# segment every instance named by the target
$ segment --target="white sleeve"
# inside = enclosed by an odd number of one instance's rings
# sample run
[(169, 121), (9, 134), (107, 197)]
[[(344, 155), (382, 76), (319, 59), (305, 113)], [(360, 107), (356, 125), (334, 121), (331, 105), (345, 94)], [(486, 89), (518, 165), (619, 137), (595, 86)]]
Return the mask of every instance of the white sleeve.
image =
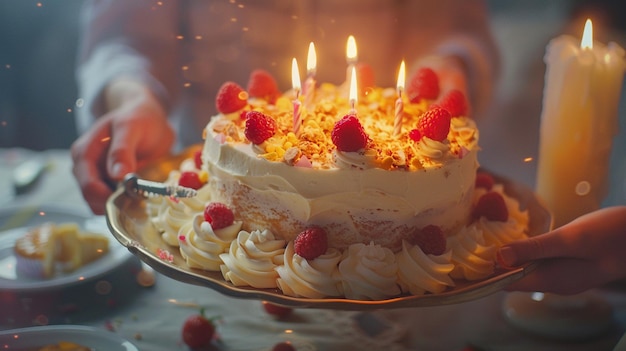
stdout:
[(85, 3), (81, 13), (81, 39), (79, 45), (78, 67), (76, 73), (79, 94), (78, 98), (83, 102), (76, 110), (78, 132), (82, 133), (93, 123), (95, 119), (104, 113), (103, 92), (106, 85), (118, 76), (130, 77), (145, 84), (162, 102), (165, 107), (169, 106), (168, 102), (177, 92), (176, 65), (178, 61), (177, 37), (179, 33), (178, 22), (179, 11), (172, 2), (151, 3), (155, 6), (148, 6), (144, 1), (108, 0), (94, 0)]

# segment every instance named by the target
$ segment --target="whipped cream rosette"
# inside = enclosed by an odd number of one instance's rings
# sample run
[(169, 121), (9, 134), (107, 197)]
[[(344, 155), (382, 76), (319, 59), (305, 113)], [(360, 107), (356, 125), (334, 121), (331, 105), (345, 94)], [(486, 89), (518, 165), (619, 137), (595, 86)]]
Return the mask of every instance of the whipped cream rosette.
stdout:
[(377, 167), (376, 158), (376, 151), (369, 149), (364, 149), (357, 152), (345, 152), (337, 150), (333, 150), (333, 158), (335, 166), (342, 169), (350, 169), (354, 168), (359, 169), (369, 169)]
[(294, 242), (290, 241), (287, 246), (284, 253), (284, 264), (276, 268), (279, 277), (277, 282), (278, 286), (285, 295), (297, 297), (315, 298), (336, 297), (342, 295), (341, 277), (338, 269), (338, 265), (341, 259), (341, 252), (333, 248), (329, 248), (325, 253), (311, 260), (308, 260), (295, 253)]
[(422, 163), (423, 166), (440, 166), (442, 161), (447, 158), (446, 156), (450, 157), (450, 148), (448, 140), (442, 142), (431, 139), (427, 137), (422, 137), (419, 142), (415, 143), (415, 154), (423, 158)]
[(478, 203), (482, 196), (490, 192), (498, 193), (502, 196), (508, 215), (507, 221), (494, 220), (490, 220), (485, 217), (478, 218), (473, 224), (482, 231), (486, 244), (491, 244), (499, 247), (516, 240), (524, 239), (528, 237), (529, 219), (529, 215), (528, 210), (522, 210), (518, 201), (506, 194), (503, 184), (494, 184), (492, 188), (488, 190), (484, 188), (476, 188), (473, 201), (474, 207)]
[(396, 282), (398, 266), (393, 252), (389, 249), (373, 243), (366, 245), (361, 243), (357, 243), (349, 246), (344, 253), (342, 260), (339, 265), (339, 269), (342, 279), (342, 285), (345, 297), (350, 299), (369, 300), (381, 300), (399, 295), (402, 292)]
[(181, 227), (187, 223), (191, 222), (195, 215), (203, 212), (206, 203), (210, 201), (211, 188), (206, 185), (197, 190), (197, 195), (191, 198), (157, 197), (161, 200), (152, 200), (152, 207), (159, 201), (159, 204), (156, 215), (153, 215), (152, 220), (155, 227), (161, 234), (162, 239), (169, 245), (174, 246), (178, 246), (178, 233)]
[(506, 222), (496, 221), (490, 221), (484, 217), (480, 217), (475, 223), (478, 228), (482, 230), (486, 243), (495, 245), (499, 247), (504, 245), (513, 241), (527, 238), (525, 231), (526, 227), (522, 225), (511, 217)]
[[(158, 216), (161, 209), (164, 205), (166, 197), (160, 196), (148, 196), (146, 199), (146, 210), (150, 217), (154, 221)], [(180, 176), (180, 169), (176, 169), (169, 172), (167, 179), (163, 183), (167, 184), (172, 185), (176, 184), (177, 180)], [(157, 229), (161, 229), (157, 227)]]
[(219, 271), (220, 267), (223, 262), (219, 255), (228, 251), (231, 243), (237, 237), (242, 225), (242, 221), (236, 221), (229, 226), (215, 230), (212, 227), (210, 223), (205, 220), (203, 214), (196, 214), (191, 221), (181, 227), (179, 232), (178, 239), (181, 254), (191, 268), (197, 268), (212, 271)]
[(283, 255), (286, 241), (277, 239), (271, 231), (267, 230), (256, 230), (251, 232), (243, 231), (239, 232), (236, 239), (231, 244), (228, 253), (224, 253), (219, 256), (224, 263), (220, 268), (224, 279), (231, 282), (236, 286), (249, 286), (257, 288), (276, 288), (278, 275), (276, 271), (276, 267), (283, 264)]
[(174, 198), (164, 197), (161, 205), (156, 216), (151, 219), (155, 227), (161, 234), (162, 239), (170, 246), (178, 246), (178, 233), (181, 227), (190, 222), (194, 215), (186, 211), (186, 206), (177, 199)]
[(421, 295), (426, 292), (437, 293), (441, 292), (450, 287), (456, 286), (449, 275), (455, 267), (451, 262), (451, 258), (452, 254), (450, 250), (441, 255), (425, 254), (419, 246), (415, 245), (411, 245), (405, 241), (402, 242), (402, 250), (396, 254), (396, 259), (398, 266), (398, 280), (403, 292), (409, 292), (414, 295)]
[(495, 272), (495, 264), (493, 258), (495, 255), (496, 246), (485, 242), (482, 231), (472, 224), (471, 226), (463, 228), (455, 235), (447, 239), (447, 246), (452, 254), (451, 260), (454, 265), (454, 269), (450, 272), (450, 276), (455, 279), (477, 280), (486, 278)]
[[(521, 225), (525, 227), (524, 231), (527, 231), (530, 219), (528, 210), (523, 210), (520, 208), (520, 204), (518, 200), (513, 197), (509, 196), (505, 193), (503, 184), (494, 184), (491, 190), (495, 192), (500, 193), (503, 197), (510, 217)], [(476, 188), (474, 196), (474, 203), (476, 203), (479, 198), (488, 191), (483, 188)]]

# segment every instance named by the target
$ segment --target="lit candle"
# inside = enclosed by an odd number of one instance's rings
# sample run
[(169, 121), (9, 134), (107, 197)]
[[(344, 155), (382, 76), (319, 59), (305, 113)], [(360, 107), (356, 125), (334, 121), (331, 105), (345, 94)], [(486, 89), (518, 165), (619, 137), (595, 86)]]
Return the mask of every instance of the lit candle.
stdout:
[(350, 110), (350, 114), (355, 115), (356, 115), (357, 94), (357, 84), (355, 67), (352, 67), (351, 78), (350, 82), (349, 95)]
[(357, 51), (356, 42), (354, 36), (350, 35), (347, 42), (346, 49), (346, 60), (348, 65), (347, 72), (347, 77), (346, 82), (351, 82), (351, 75), (356, 64), (358, 60), (358, 55)]
[(591, 20), (587, 20), (581, 42), (570, 36), (563, 36), (553, 39), (548, 45), (545, 60), (547, 67), (541, 120), (539, 157), (536, 189), (554, 215), (555, 227), (560, 226), (584, 214), (598, 209), (607, 193), (609, 161), (612, 145), (612, 140), (618, 129), (617, 111), (625, 67), (624, 50), (615, 43), (604, 45), (593, 41)]
[(309, 45), (307, 60), (307, 77), (305, 81), (304, 90), (304, 99), (306, 108), (311, 109), (313, 105), (313, 101), (315, 96), (315, 89), (316, 83), (315, 79), (317, 62), (315, 48), (312, 41)]
[(301, 103), (299, 99), (301, 88), (300, 76), (297, 61), (294, 57), (292, 63), (292, 84), (295, 95), (293, 102), (293, 132), (297, 135), (299, 135), (300, 129), (302, 123), (301, 116)]
[(401, 63), (398, 75), (397, 84), (397, 92), (398, 96), (395, 105), (395, 111), (394, 130), (393, 135), (397, 137), (401, 134), (403, 118), (404, 110), (402, 95), (405, 84), (405, 64), (404, 59)]

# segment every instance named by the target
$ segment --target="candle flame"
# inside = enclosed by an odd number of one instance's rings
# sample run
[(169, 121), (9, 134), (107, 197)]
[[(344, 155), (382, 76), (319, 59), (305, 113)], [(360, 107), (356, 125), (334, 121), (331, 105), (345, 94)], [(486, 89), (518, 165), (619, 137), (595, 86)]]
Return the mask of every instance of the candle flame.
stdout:
[(308, 50), (307, 63), (307, 71), (309, 75), (314, 75), (316, 70), (317, 61), (314, 43), (310, 42)]
[(355, 63), (357, 60), (358, 55), (357, 52), (356, 42), (354, 36), (350, 35), (347, 42), (346, 58), (349, 63)]
[(356, 71), (355, 67), (352, 67), (351, 76), (350, 86), (349, 95), (349, 99), (351, 103), (355, 106), (357, 102), (357, 88)]
[(397, 88), (400, 93), (404, 88), (405, 86), (405, 64), (404, 59), (401, 63), (398, 75), (397, 84)]
[(299, 71), (297, 62), (296, 58), (293, 58), (292, 63), (292, 85), (294, 90), (298, 93), (301, 89), (301, 84)]
[(585, 24), (582, 38), (581, 43), (581, 48), (586, 49), (592, 49), (593, 47), (593, 30), (592, 21), (589, 19), (587, 19)]

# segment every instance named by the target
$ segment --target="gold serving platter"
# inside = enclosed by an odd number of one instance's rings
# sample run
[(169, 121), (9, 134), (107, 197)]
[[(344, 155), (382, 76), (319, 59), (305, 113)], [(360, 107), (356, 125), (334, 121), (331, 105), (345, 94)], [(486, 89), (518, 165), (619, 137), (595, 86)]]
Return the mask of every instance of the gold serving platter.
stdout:
[[(370, 301), (335, 298), (314, 299), (293, 297), (285, 295), (278, 289), (260, 289), (249, 287), (238, 287), (223, 279), (221, 272), (212, 272), (189, 268), (176, 247), (171, 247), (163, 241), (147, 217), (145, 199), (135, 197), (125, 193), (121, 187), (108, 199), (106, 207), (106, 218), (110, 229), (117, 240), (133, 254), (159, 272), (178, 281), (210, 288), (230, 297), (263, 300), (289, 307), (300, 308), (318, 308), (348, 310), (365, 310), (436, 306), (460, 303), (477, 299), (499, 291), (509, 284), (523, 277), (535, 268), (536, 264), (529, 264), (510, 270), (499, 269), (489, 278), (474, 282), (456, 281), (456, 287), (441, 293), (416, 296), (410, 295), (382, 300)], [(538, 235), (544, 233), (552, 227), (552, 216), (535, 194), (525, 185), (494, 175), (498, 182), (504, 184), (506, 193), (517, 198), (522, 208), (528, 209), (530, 217), (530, 235)], [(144, 168), (139, 174), (143, 178), (156, 181), (164, 181), (171, 170), (176, 169), (181, 162), (192, 154), (197, 148), (191, 148), (177, 155), (166, 158)], [(162, 256), (167, 253), (167, 260)]]

